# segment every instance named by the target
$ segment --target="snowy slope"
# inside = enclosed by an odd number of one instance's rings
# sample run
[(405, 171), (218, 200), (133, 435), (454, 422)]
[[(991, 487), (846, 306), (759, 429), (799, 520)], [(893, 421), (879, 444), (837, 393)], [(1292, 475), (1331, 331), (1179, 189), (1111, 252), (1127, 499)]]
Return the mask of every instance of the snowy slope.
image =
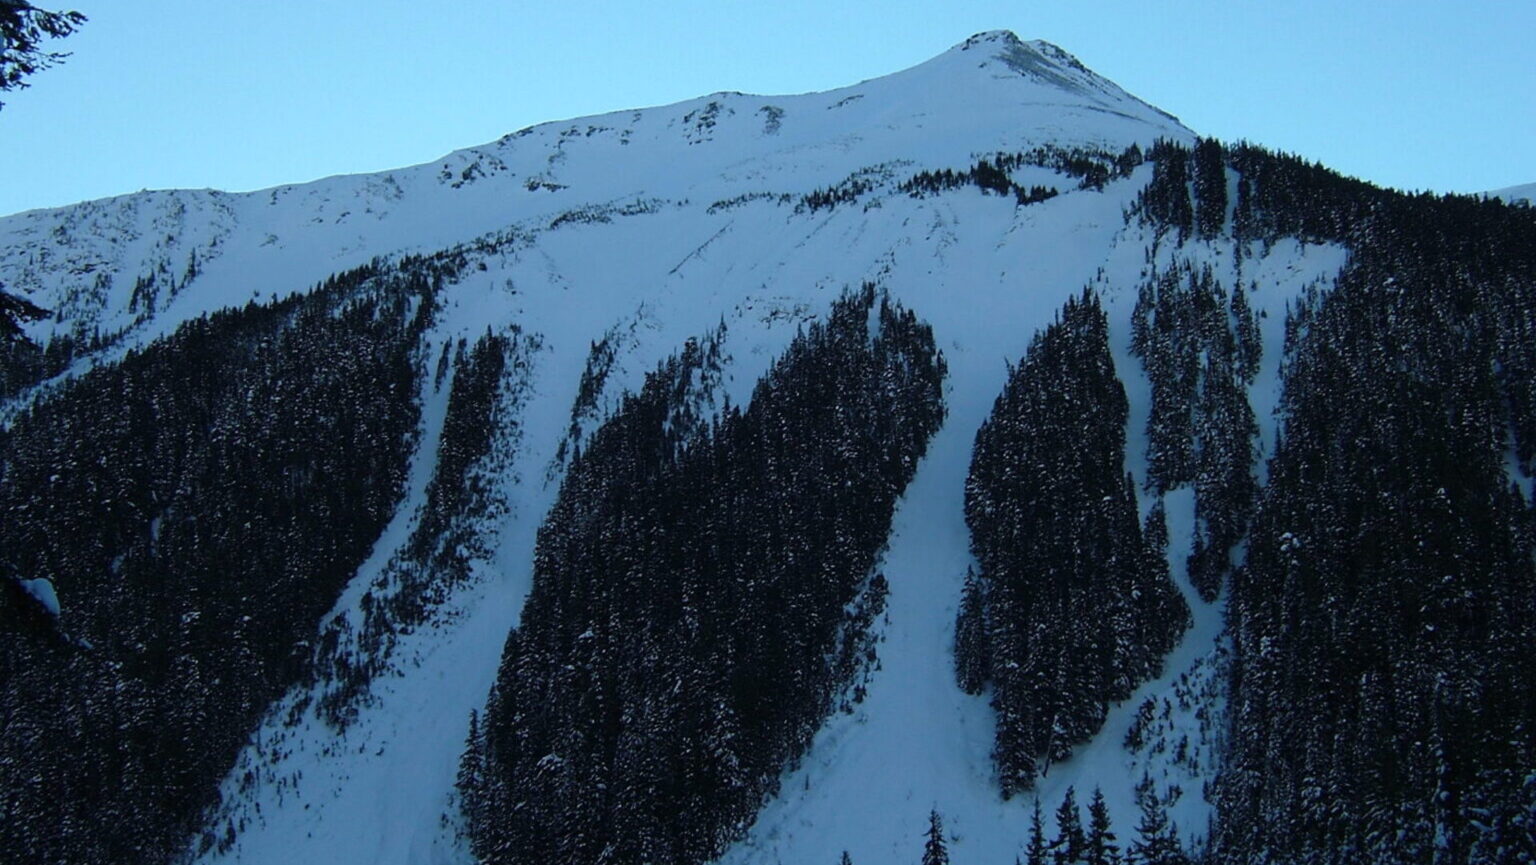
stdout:
[[(923, 169), (965, 169), (979, 156), (1049, 145), (1119, 149), (1193, 134), (1049, 45), (998, 32), (982, 34), (908, 71), (823, 93), (769, 97), (724, 93), (663, 107), (546, 124), (412, 168), (239, 195), (193, 191), (147, 193), (0, 219), (0, 284), (58, 312), (31, 332), (124, 334), (108, 358), (210, 310), (301, 290), (335, 272), (373, 259), (469, 243), (467, 277), (444, 290), (447, 309), (427, 345), (517, 325), (541, 339), (511, 426), (497, 432), (510, 461), (498, 477), (507, 515), (480, 527), (495, 551), (426, 626), (406, 635), (355, 724), (339, 739), (295, 691), (271, 711), (224, 784), (225, 806), (209, 829), (235, 838), (230, 852), (200, 861), (458, 863), (470, 858), (456, 836), (453, 781), (471, 710), (481, 707), (529, 583), (534, 534), (558, 487), (557, 457), (591, 343), (613, 335), (620, 355), (602, 397), (607, 406), (686, 340), (725, 322), (729, 398), (738, 405), (803, 322), (824, 313), (843, 288), (874, 280), (931, 324), (949, 363), (948, 418), (897, 511), (884, 569), (892, 587), (877, 673), (856, 712), (833, 719), (727, 862), (832, 862), (846, 848), (857, 862), (916, 858), (930, 807), (946, 815), (956, 861), (1006, 862), (1027, 836), (1028, 801), (999, 801), (989, 759), (993, 726), (986, 702), (955, 687), (950, 652), (954, 616), (970, 555), (961, 502), (973, 436), (1035, 331), (1050, 322), (1067, 297), (1092, 284), (1106, 296), (1118, 368), (1132, 401), (1127, 468), (1142, 476), (1148, 384), (1128, 350), (1130, 309), (1150, 261), (1210, 263), (1229, 288), (1238, 278), (1231, 244), (1170, 246), (1124, 216), (1150, 174), (1149, 166), (1096, 192), (1042, 167), (1020, 169), (1018, 181), (1059, 187), (1063, 195), (1028, 207), (967, 187), (926, 198), (907, 197), (895, 185)], [(1186, 587), (1196, 622), (1162, 676), (1112, 711), (1102, 734), (1041, 783), (1047, 814), (1068, 785), (1103, 788), (1123, 839), (1135, 822), (1132, 788), (1143, 772), (1185, 789), (1172, 814), (1186, 834), (1202, 832), (1209, 810), (1200, 786), (1213, 771), (1195, 712), (1220, 712), (1219, 697), (1172, 709), (1160, 730), (1169, 750), (1128, 753), (1120, 743), (1139, 704), (1201, 690), (1218, 663), (1221, 604), (1205, 605)], [(1270, 424), (1285, 300), (1343, 266), (1342, 250), (1283, 242), (1243, 260), (1242, 281), (1262, 280), (1253, 305), (1267, 313), (1265, 363), (1252, 397), (1262, 423)], [(429, 381), (407, 498), (332, 615), (356, 618), (362, 597), (411, 532), (434, 461), (448, 387)], [(1192, 523), (1188, 491), (1169, 495), (1170, 563), (1181, 578)], [(854, 201), (823, 211), (795, 207), (801, 196), (858, 175), (871, 186)], [(132, 287), (153, 272), (161, 289), (147, 312)], [(1193, 735), (1194, 759), (1171, 758), (1173, 737)]]
[(1536, 203), (1536, 183), (1530, 183), (1505, 188), (1484, 193), (1485, 197), (1501, 199), (1509, 204), (1528, 203)]
[[(618, 325), (627, 345), (615, 393), (684, 341), (726, 318), (733, 402), (746, 401), (751, 384), (807, 317), (822, 312), (841, 288), (874, 278), (932, 321), (950, 363), (949, 416), (897, 514), (885, 571), (893, 589), (878, 674), (856, 716), (834, 720), (730, 862), (834, 860), (841, 848), (895, 854), (911, 846), (929, 806), (941, 807), (968, 851), (1006, 853), (1023, 841), (1026, 804), (998, 802), (989, 761), (991, 722), (985, 700), (964, 696), (953, 684), (949, 646), (961, 580), (970, 561), (961, 503), (972, 437), (1033, 330), (1049, 322), (1067, 295), (1092, 282), (1103, 287), (1122, 335), (1149, 239), (1119, 216), (1144, 179), (1138, 176), (1100, 193), (1078, 192), (1026, 209), (970, 189), (924, 201), (889, 195), (875, 209), (845, 208), (816, 219), (788, 218), (773, 204), (755, 204), (691, 227), (686, 214), (648, 214), (551, 237), (455, 290), (455, 327), (472, 329), (500, 319), (491, 311), (514, 302), (517, 321), (538, 322), (550, 348), (540, 357), (515, 474), (523, 480), (506, 488), (514, 509), (484, 580), (453, 600), (454, 618), (409, 637), (411, 662), (400, 676), (378, 683), (377, 699), (339, 745), (317, 721), (296, 737), (274, 723), (250, 753), (253, 763), (280, 753), (267, 784), (248, 796), (231, 787), (235, 818), (250, 821), (228, 861), (278, 862), (294, 855), (338, 861), (366, 849), (365, 862), (462, 861), (452, 835), (452, 781), (470, 710), (481, 705), (528, 581), (533, 533), (555, 490), (541, 481), (560, 439), (589, 342)], [(1066, 786), (1104, 786), (1120, 826), (1134, 822), (1131, 789), (1142, 765), (1119, 746), (1141, 697), (1165, 692), (1212, 650), (1221, 611), (1193, 599), (1198, 624), (1169, 663), (1168, 674), (1112, 713), (1104, 735), (1079, 758), (1056, 768), (1041, 791), (1050, 805)], [(1281, 247), (1261, 264), (1291, 274), (1266, 305), (1276, 333), (1287, 293), (1338, 269), (1342, 252)], [(1199, 796), (1204, 774), (1169, 777), (1189, 792), (1174, 814), (1180, 825), (1201, 831), (1209, 808)], [(1130, 453), (1140, 455), (1146, 389), (1134, 361), (1121, 353), (1121, 371), (1142, 409), (1133, 419)], [(1190, 502), (1171, 505), (1175, 565), (1188, 549)], [(620, 275), (587, 253), (597, 242), (630, 263)]]

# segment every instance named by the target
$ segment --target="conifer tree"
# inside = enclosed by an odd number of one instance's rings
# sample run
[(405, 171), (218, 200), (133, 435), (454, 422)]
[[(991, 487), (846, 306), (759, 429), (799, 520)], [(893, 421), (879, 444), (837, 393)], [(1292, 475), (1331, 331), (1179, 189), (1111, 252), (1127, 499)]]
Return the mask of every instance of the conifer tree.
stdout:
[[(64, 60), (69, 54), (46, 50), (43, 45), (46, 40), (66, 37), (87, 21), (84, 15), (75, 11), (49, 11), (37, 8), (25, 0), (3, 0), (0, 4), (0, 92), (28, 87), (27, 78)], [(0, 310), (0, 323), (5, 321), (5, 313)]]
[[(1308, 291), (1286, 316), (1281, 432), (1268, 465), (1268, 483), (1250, 526), (1245, 563), (1232, 577), (1228, 618), (1234, 637), (1229, 745), (1217, 786), (1211, 856), (1229, 862), (1501, 862), (1502, 847), (1479, 844), (1516, 811), (1521, 783), (1503, 768), (1528, 764), (1529, 731), (1536, 728), (1536, 677), (1528, 660), (1536, 611), (1536, 576), (1525, 503), (1507, 497), (1510, 443), (1527, 435), (1536, 369), (1530, 362), (1531, 309), (1536, 307), (1536, 223), (1528, 214), (1466, 198), (1401, 195), (1369, 187), (1298, 160), (1239, 145), (1228, 160), (1240, 179), (1239, 221), (1247, 238), (1273, 240), (1286, 236), (1344, 244), (1351, 258), (1329, 289)], [(1234, 297), (1232, 317), (1244, 321)]]
[(1027, 858), (1024, 865), (1047, 865), (1048, 848), (1044, 836), (1042, 813), (1039, 799), (1037, 795), (1033, 802), (1031, 814), (1030, 832), (1026, 854)]
[(68, 631), (92, 644), (88, 651), (56, 634), (6, 634), (0, 654), (0, 813), (0, 859), (33, 862), (156, 863), (232, 842), (226, 829), (188, 838), (199, 817), (217, 806), (221, 781), (269, 707), (294, 686), (326, 682), (340, 691), (366, 679), (369, 665), (334, 643), (308, 648), (399, 503), (418, 417), (416, 347), (438, 304), (429, 280), (411, 267), (369, 266), (334, 277), (312, 292), (193, 319), (165, 337), (72, 379), (9, 418), (0, 460), (0, 548), (16, 571), (56, 580), (67, 603)]
[(1262, 344), (1258, 320), (1247, 300), (1247, 292), (1242, 285), (1233, 285), (1230, 302), (1230, 311), (1233, 321), (1236, 352), (1235, 369), (1240, 379), (1246, 384), (1251, 384), (1258, 370), (1262, 355)]
[(1120, 861), (1120, 852), (1111, 826), (1107, 807), (1101, 790), (1096, 787), (1089, 806), (1089, 824), (1086, 845), (1085, 862), (1089, 865), (1117, 865)]
[(711, 411), (720, 375), (717, 336), (693, 341), (658, 367), (576, 453), (537, 539), (533, 588), (507, 649), (481, 729), (489, 744), (484, 774), (497, 801), (517, 804), (496, 809), (475, 844), (488, 865), (605, 860), (616, 865), (663, 861), (691, 865), (716, 858), (750, 821), (788, 761), (804, 752), (822, 721), (876, 656), (869, 634), (889, 589), (875, 566), (896, 501), (941, 418), (944, 364), (927, 326), (868, 286), (836, 302), (827, 321), (811, 324), (758, 384), (749, 407)]
[(1161, 552), (1166, 550), (1169, 542), (1166, 512), (1162, 497), (1158, 496), (1154, 500), (1152, 505), (1148, 512), (1143, 529), (1143, 536), (1148, 546), (1154, 550)]
[(1212, 139), (1202, 139), (1197, 142), (1192, 155), (1192, 181), (1196, 211), (1194, 215), (1198, 234), (1204, 238), (1216, 237), (1221, 232), (1225, 219), (1228, 200), (1226, 168), (1224, 158), (1224, 150), (1220, 142)]
[(948, 865), (949, 859), (943, 833), (942, 819), (936, 809), (930, 811), (929, 825), (922, 860), (922, 865)]
[(1052, 865), (1082, 865), (1086, 851), (1087, 841), (1081, 823), (1081, 817), (1075, 798), (1075, 789), (1069, 786), (1055, 814), (1057, 833), (1049, 845)]
[(1164, 803), (1156, 794), (1149, 779), (1145, 779), (1137, 790), (1137, 799), (1140, 810), (1140, 818), (1136, 828), (1136, 838), (1129, 844), (1127, 861), (1136, 865), (1187, 865), (1188, 861), (1169, 823)]

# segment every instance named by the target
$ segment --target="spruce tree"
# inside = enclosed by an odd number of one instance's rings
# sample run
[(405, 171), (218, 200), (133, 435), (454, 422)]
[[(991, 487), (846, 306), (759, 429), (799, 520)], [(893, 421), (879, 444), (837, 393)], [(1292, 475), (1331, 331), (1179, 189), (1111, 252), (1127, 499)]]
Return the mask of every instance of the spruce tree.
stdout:
[(399, 505), (419, 418), (417, 345), (438, 304), (430, 284), (404, 266), (366, 266), (331, 279), (316, 291), (189, 320), (174, 333), (69, 380), (8, 419), (0, 458), (0, 549), (18, 573), (54, 579), (66, 601), (67, 632), (93, 644), (85, 651), (51, 631), (29, 636), (8, 628), (0, 654), (0, 814), (0, 857), (20, 862), (168, 862), (193, 846), (210, 849), (230, 836), (213, 828), (190, 840), (191, 827), (218, 805), (220, 784), (270, 706), (293, 687), (323, 684), (318, 705), (366, 680), (375, 658), (314, 637)]
[(1047, 846), (1044, 836), (1042, 815), (1039, 797), (1035, 796), (1032, 807), (1029, 839), (1026, 851), (1027, 859), (1025, 865), (1047, 865)]
[(1162, 497), (1158, 496), (1154, 500), (1145, 520), (1143, 531), (1143, 537), (1150, 548), (1161, 553), (1166, 551), (1169, 541), (1169, 536), (1166, 515), (1166, 511)]
[(1262, 344), (1258, 321), (1247, 300), (1247, 292), (1242, 285), (1233, 285), (1230, 301), (1230, 313), (1233, 321), (1236, 352), (1235, 367), (1239, 377), (1245, 384), (1251, 384), (1258, 370), (1262, 355)]
[(921, 865), (948, 865), (949, 859), (943, 833), (942, 819), (936, 809), (930, 811), (929, 826)]
[(1528, 660), (1536, 615), (1536, 575), (1523, 504), (1507, 497), (1511, 445), (1536, 428), (1529, 412), (1536, 383), (1530, 310), (1536, 307), (1536, 223), (1528, 214), (1470, 199), (1409, 196), (1377, 190), (1291, 158), (1239, 147), (1230, 164), (1246, 177), (1242, 222), (1254, 238), (1302, 237), (1347, 245), (1350, 260), (1327, 290), (1308, 291), (1287, 315), (1280, 433), (1267, 469), (1268, 482), (1250, 525), (1245, 563), (1233, 574), (1227, 616), (1234, 636), (1229, 744), (1217, 786), (1211, 855), (1220, 861), (1501, 862), (1500, 846), (1478, 843), (1505, 820), (1522, 782), (1503, 770), (1529, 763), (1530, 731), (1536, 727), (1536, 674)]
[(1195, 223), (1200, 237), (1207, 238), (1218, 236), (1223, 228), (1228, 200), (1227, 189), (1227, 179), (1223, 148), (1220, 142), (1210, 139), (1199, 139), (1191, 156), (1192, 168), (1192, 184), (1195, 197)]
[[(18, 90), (29, 86), (27, 78), (39, 71), (50, 68), (68, 57), (68, 53), (51, 51), (44, 47), (45, 40), (67, 37), (86, 22), (86, 16), (76, 11), (46, 11), (21, 0), (0, 1), (0, 91)], [(0, 326), (8, 322), (8, 311), (0, 303)]]
[(485, 784), (482, 778), (484, 743), (480, 730), (477, 710), (471, 709), (465, 748), (461, 757), (455, 785), (462, 799), (462, 810), (467, 822), (469, 835), (473, 837), (483, 814), (482, 792)]
[(1116, 842), (1116, 837), (1111, 828), (1107, 806), (1100, 789), (1096, 788), (1089, 806), (1089, 824), (1087, 837), (1085, 861), (1089, 865), (1117, 865), (1120, 861), (1120, 851)]
[(1163, 801), (1158, 797), (1149, 781), (1138, 787), (1138, 804), (1140, 808), (1140, 818), (1136, 828), (1136, 838), (1129, 844), (1127, 860), (1136, 865), (1187, 865), (1188, 859), (1180, 846), (1169, 822)]
[(1084, 859), (1087, 843), (1081, 822), (1081, 818), (1075, 798), (1075, 789), (1069, 786), (1056, 812), (1056, 820), (1057, 832), (1049, 847), (1051, 854), (1052, 865), (1081, 865)]
[(716, 858), (750, 821), (788, 762), (804, 752), (814, 732), (874, 657), (870, 631), (888, 588), (875, 566), (896, 501), (941, 418), (944, 364), (927, 326), (869, 286), (836, 302), (827, 321), (812, 324), (758, 383), (749, 407), (712, 410), (720, 374), (717, 336), (691, 341), (656, 369), (583, 443), (537, 536), (532, 590), (504, 658), (481, 729), (488, 742), (486, 775), (498, 803), (482, 833), (497, 844), (488, 865), (605, 860), (617, 865), (662, 861), (690, 865)]

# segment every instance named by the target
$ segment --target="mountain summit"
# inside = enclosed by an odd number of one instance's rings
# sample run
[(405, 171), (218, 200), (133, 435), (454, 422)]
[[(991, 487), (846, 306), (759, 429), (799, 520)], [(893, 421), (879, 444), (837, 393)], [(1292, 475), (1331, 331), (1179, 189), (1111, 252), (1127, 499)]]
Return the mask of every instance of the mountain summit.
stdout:
[[(1133, 102), (1145, 108), (1151, 107), (1129, 95), (1118, 86), (1090, 70), (1064, 49), (1044, 40), (1023, 41), (1011, 31), (981, 32), (953, 48), (943, 56), (981, 53), (988, 57), (978, 67), (991, 70), (999, 63), (1008, 70), (1029, 81), (1090, 99), (1106, 110), (1125, 111), (1127, 102)], [(1168, 121), (1178, 122), (1172, 116), (1153, 108), (1155, 112)], [(1126, 112), (1139, 116), (1141, 111)]]

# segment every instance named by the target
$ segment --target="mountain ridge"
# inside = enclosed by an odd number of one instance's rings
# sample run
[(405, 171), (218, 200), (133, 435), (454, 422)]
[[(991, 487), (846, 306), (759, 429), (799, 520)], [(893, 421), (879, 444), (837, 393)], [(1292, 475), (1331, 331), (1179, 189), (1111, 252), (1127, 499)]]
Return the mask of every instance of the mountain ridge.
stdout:
[[(253, 284), (252, 275), (292, 285), (310, 284), (383, 253), (423, 251), (467, 241), (520, 222), (557, 219), (563, 213), (642, 200), (728, 200), (744, 194), (804, 194), (819, 186), (835, 185), (862, 168), (889, 163), (909, 163), (913, 171), (943, 167), (983, 153), (1025, 150), (1042, 143), (1121, 149), (1134, 141), (1146, 147), (1159, 136), (1190, 140), (1188, 129), (1094, 75), (1055, 46), (1022, 42), (1004, 30), (976, 36), (912, 68), (833, 90), (777, 98), (717, 94), (650, 108), (544, 123), (413, 166), (369, 174), (340, 176), (246, 193), (176, 190), (133, 194), (0, 219), (0, 286), (57, 313), (54, 318), (28, 326), (33, 340), (65, 333), (83, 341), (98, 331), (110, 336), (138, 327), (146, 312), (133, 293), (135, 282), (153, 278), (160, 289), (149, 305), (149, 338), (194, 315), (270, 295), (270, 287)], [(453, 216), (419, 225), (405, 211), (428, 207)], [(727, 159), (708, 158), (709, 144), (727, 134), (732, 144)], [(1007, 67), (1009, 51), (1030, 57), (1033, 73)], [(974, 50), (997, 49), (979, 65), (1002, 69), (977, 75)], [(188, 282), (219, 282), (218, 294), (186, 291)], [(1071, 98), (1040, 103), (1022, 99), (1023, 95), (1064, 94)], [(931, 152), (932, 141), (966, 141), (961, 147)], [(101, 283), (103, 271), (118, 278), (114, 284)], [(1049, 73), (1045, 84), (1029, 76)], [(928, 127), (949, 130), (937, 138)]]
[(1501, 199), (1512, 204), (1536, 202), (1536, 183), (1527, 183), (1494, 190), (1484, 193), (1486, 197)]

